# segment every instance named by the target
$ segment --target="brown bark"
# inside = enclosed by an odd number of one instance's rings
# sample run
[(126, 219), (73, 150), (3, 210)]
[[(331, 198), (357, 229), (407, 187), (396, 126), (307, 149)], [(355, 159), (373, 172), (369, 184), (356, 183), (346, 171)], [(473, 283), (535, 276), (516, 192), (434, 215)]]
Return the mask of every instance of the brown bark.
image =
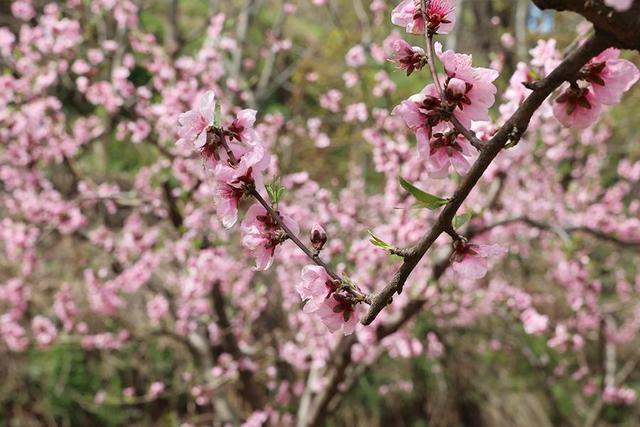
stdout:
[(633, 5), (628, 11), (622, 12), (617, 12), (613, 9), (605, 5), (603, 0), (532, 0), (540, 9), (551, 9), (559, 11), (571, 11), (581, 15), (594, 24), (595, 28), (601, 33), (606, 34), (612, 39), (615, 47), (627, 49), (640, 50), (640, 6), (640, 1), (635, 1)]

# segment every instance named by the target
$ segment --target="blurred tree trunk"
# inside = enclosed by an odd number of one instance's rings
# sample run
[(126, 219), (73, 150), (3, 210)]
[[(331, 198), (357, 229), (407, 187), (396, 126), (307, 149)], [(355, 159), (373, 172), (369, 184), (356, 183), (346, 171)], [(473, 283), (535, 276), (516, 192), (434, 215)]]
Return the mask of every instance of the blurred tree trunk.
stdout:
[(491, 19), (495, 14), (492, 0), (474, 0), (469, 3), (471, 3), (475, 18), (473, 33), (478, 51), (482, 53), (486, 59), (488, 59), (488, 55), (492, 50), (494, 43), (495, 30), (492, 25)]
[(526, 61), (528, 49), (527, 38), (527, 14), (529, 6), (529, 0), (517, 0), (515, 11), (515, 16), (514, 29), (515, 27), (516, 49), (517, 57), (518, 61)]

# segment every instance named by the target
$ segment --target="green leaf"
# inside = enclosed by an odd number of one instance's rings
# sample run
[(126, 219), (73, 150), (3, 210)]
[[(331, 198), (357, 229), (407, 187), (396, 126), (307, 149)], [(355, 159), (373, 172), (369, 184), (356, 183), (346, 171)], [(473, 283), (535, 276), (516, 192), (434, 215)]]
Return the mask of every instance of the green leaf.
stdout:
[(266, 188), (267, 192), (272, 203), (277, 205), (281, 199), (285, 189), (280, 183), (279, 177), (272, 183), (267, 185)]
[(400, 182), (401, 186), (415, 198), (419, 202), (415, 207), (426, 208), (430, 210), (434, 210), (448, 203), (448, 199), (444, 199), (434, 195), (425, 192), (414, 186), (403, 178), (399, 177)]
[(371, 237), (370, 241), (373, 245), (386, 251), (390, 253), (392, 253), (395, 249), (393, 246), (387, 243), (379, 237), (375, 235), (372, 231), (368, 230), (368, 232)]
[(471, 219), (472, 215), (471, 213), (466, 213), (455, 216), (453, 220), (453, 225), (454, 229), (458, 229), (466, 223)]

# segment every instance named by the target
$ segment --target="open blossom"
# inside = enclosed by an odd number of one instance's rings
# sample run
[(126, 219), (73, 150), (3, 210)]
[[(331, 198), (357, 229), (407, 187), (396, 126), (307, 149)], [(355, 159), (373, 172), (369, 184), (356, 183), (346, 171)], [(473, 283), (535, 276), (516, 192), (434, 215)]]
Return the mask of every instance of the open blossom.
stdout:
[[(247, 212), (246, 216), (241, 225), (242, 237), (242, 244), (256, 260), (256, 270), (267, 270), (271, 265), (278, 246), (286, 240), (287, 236), (261, 204), (253, 204)], [(299, 233), (299, 226), (291, 217), (281, 212), (278, 212), (284, 224), (296, 235)]]
[(242, 143), (245, 143), (252, 146), (258, 142), (258, 136), (253, 126), (255, 125), (257, 111), (252, 109), (242, 109), (237, 115), (233, 122), (226, 128), (232, 138)]
[(32, 323), (32, 329), (34, 336), (36, 340), (40, 346), (47, 347), (52, 344), (55, 339), (57, 335), (57, 329), (51, 320), (41, 315), (38, 315), (33, 318)]
[(359, 44), (352, 47), (347, 53), (345, 57), (346, 63), (351, 67), (360, 67), (366, 63), (366, 53), (362, 45)]
[(409, 128), (415, 133), (419, 144), (427, 144), (433, 133), (444, 128), (444, 123), (450, 116), (441, 108), (442, 103), (434, 84), (429, 84), (420, 93), (412, 96), (394, 108), (392, 113), (401, 117)]
[(470, 168), (470, 163), (467, 157), (472, 156), (473, 152), (471, 144), (462, 136), (458, 135), (454, 132), (439, 132), (434, 134), (432, 138), (425, 143), (425, 140), (421, 138), (418, 143), (418, 149), (421, 157), (427, 161), (427, 169), (431, 178), (442, 178), (446, 177), (451, 167), (458, 173), (462, 175), (466, 174)]
[(427, 64), (424, 50), (421, 48), (416, 46), (412, 46), (403, 39), (397, 39), (392, 42), (391, 46), (395, 53), (393, 60), (397, 65), (399, 69), (406, 70), (407, 76), (410, 76), (414, 70), (419, 70)]
[(566, 127), (585, 128), (591, 125), (597, 120), (603, 105), (598, 100), (591, 87), (582, 87), (572, 86), (565, 90), (555, 101), (553, 105), (553, 113), (557, 120)]
[(302, 300), (307, 300), (303, 310), (307, 313), (318, 312), (322, 303), (336, 291), (338, 285), (334, 279), (332, 279), (323, 267), (314, 265), (308, 265), (303, 268), (301, 275), (301, 282), (295, 287)]
[(216, 201), (217, 214), (225, 227), (230, 228), (236, 223), (238, 215), (238, 203), (251, 187), (259, 190), (264, 187), (262, 175), (262, 172), (266, 166), (265, 161), (265, 151), (262, 145), (258, 144), (254, 148), (241, 156), (239, 162), (236, 166), (220, 163), (214, 169), (215, 186), (214, 197)]
[(485, 276), (488, 270), (487, 259), (489, 256), (502, 255), (507, 251), (498, 245), (488, 245), (474, 244), (463, 241), (457, 241), (451, 258), (453, 270), (462, 277), (470, 279), (479, 279)]
[(536, 310), (532, 308), (528, 308), (522, 312), (520, 318), (523, 324), (526, 334), (540, 335), (547, 329), (549, 322), (548, 316), (539, 314)]
[(444, 88), (448, 103), (456, 104), (456, 117), (461, 116), (465, 117), (461, 121), (489, 121), (488, 111), (495, 101), (496, 87), (493, 83), (499, 76), (498, 72), (492, 69), (481, 67), (472, 67), (472, 55), (460, 54), (450, 50), (443, 52), (441, 43), (435, 43), (435, 51), (442, 63), (447, 75)]
[(178, 119), (178, 133), (180, 137), (177, 144), (193, 143), (196, 149), (202, 148), (206, 144), (207, 138), (206, 128), (213, 125), (215, 109), (215, 95), (213, 91), (208, 91), (200, 97), (197, 110), (190, 110), (180, 115)]
[(609, 48), (601, 53), (590, 61), (581, 71), (583, 78), (587, 81), (591, 83), (593, 92), (598, 101), (606, 105), (613, 105), (620, 102), (623, 94), (627, 91), (637, 82), (640, 77), (640, 72), (633, 62), (619, 58), (620, 50), (613, 48)]
[(359, 314), (359, 305), (350, 300), (348, 296), (334, 293), (331, 297), (327, 298), (319, 306), (316, 313), (331, 333), (341, 330), (344, 335), (349, 335), (353, 333), (358, 322)]
[[(452, 30), (455, 23), (455, 0), (431, 0), (426, 13), (428, 21), (427, 29), (430, 34), (447, 34)], [(393, 24), (404, 27), (408, 33), (417, 34), (423, 34), (425, 31), (425, 22), (421, 7), (421, 0), (404, 0), (393, 9), (391, 19)]]

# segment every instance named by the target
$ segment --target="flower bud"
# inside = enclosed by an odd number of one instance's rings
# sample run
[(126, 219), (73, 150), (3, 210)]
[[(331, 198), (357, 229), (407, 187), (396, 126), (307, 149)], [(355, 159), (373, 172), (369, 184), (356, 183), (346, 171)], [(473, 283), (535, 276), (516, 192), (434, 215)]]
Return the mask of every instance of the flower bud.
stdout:
[(462, 80), (456, 78), (452, 78), (449, 82), (446, 89), (447, 89), (448, 94), (454, 97), (460, 97), (464, 96), (467, 90), (466, 83)]
[(327, 240), (327, 236), (325, 230), (319, 224), (315, 224), (312, 229), (310, 235), (310, 240), (313, 247), (318, 253), (322, 249), (325, 244)]

